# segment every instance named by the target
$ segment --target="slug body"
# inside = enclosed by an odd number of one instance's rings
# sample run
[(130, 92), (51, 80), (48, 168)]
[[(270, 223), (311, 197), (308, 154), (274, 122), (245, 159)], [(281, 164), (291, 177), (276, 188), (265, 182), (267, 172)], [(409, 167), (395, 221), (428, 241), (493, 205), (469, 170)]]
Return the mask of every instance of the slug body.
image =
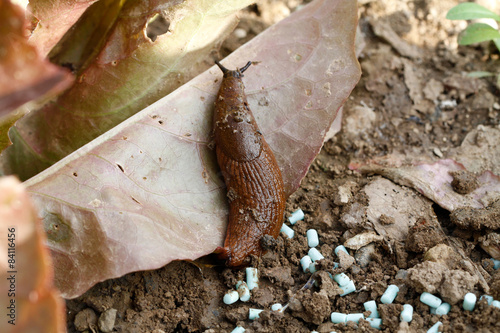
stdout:
[(252, 254), (258, 256), (264, 253), (261, 244), (262, 236), (269, 235), (277, 239), (282, 225), (286, 200), (282, 176), (274, 155), (261, 133), (247, 102), (241, 77), (243, 72), (251, 65), (250, 61), (244, 68), (231, 71), (217, 63), (223, 72), (224, 76), (215, 105), (214, 122), (213, 120), (217, 159), (225, 181), (230, 207), (228, 224), (224, 247), (216, 250), (221, 258), (226, 259), (226, 265), (230, 267), (238, 267), (248, 264), (247, 257)]

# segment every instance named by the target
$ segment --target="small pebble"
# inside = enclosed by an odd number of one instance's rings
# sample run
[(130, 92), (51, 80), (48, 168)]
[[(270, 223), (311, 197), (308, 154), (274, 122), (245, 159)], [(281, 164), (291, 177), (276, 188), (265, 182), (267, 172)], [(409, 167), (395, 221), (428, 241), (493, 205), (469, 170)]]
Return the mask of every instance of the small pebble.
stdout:
[(316, 261), (324, 259), (324, 256), (315, 248), (311, 248), (310, 250), (309, 248), (308, 254), (309, 256), (313, 262)]
[(317, 231), (314, 229), (309, 229), (308, 231), (307, 229), (306, 235), (309, 247), (313, 248), (319, 245), (319, 240)]
[(293, 225), (298, 221), (304, 219), (304, 214), (302, 210), (300, 209), (299, 209), (292, 213), (292, 214), (289, 218), (289, 222)]
[(276, 303), (272, 305), (271, 308), (272, 311), (279, 311), (283, 308), (282, 304), (278, 303)]
[(425, 292), (421, 294), (420, 299), (421, 302), (433, 308), (436, 308), (440, 306), (442, 302), (443, 301), (439, 298), (427, 292)]
[(371, 314), (367, 317), (370, 318), (378, 318), (380, 317), (377, 309), (377, 305), (375, 301), (376, 300), (371, 300), (364, 303), (363, 304), (366, 311), (371, 311)]
[(257, 268), (249, 267), (247, 267), (246, 270), (246, 282), (249, 290), (253, 290), (254, 288), (258, 287), (258, 272)]
[(289, 227), (285, 224), (283, 224), (281, 228), (280, 232), (282, 232), (290, 239), (292, 239), (294, 236), (294, 230)]
[(382, 325), (382, 319), (378, 318), (366, 318), (366, 319), (370, 324), (371, 327), (376, 329), (380, 329), (381, 323)]
[(86, 308), (76, 314), (74, 321), (74, 324), (76, 329), (81, 332), (89, 329), (89, 326), (95, 326), (97, 323), (97, 317), (94, 311), (90, 308)]
[(428, 333), (437, 333), (439, 328), (442, 324), (443, 323), (439, 321), (431, 327), (427, 332)]
[(347, 315), (343, 313), (336, 312), (332, 312), (331, 317), (331, 321), (335, 324), (341, 323), (345, 323)]
[(477, 298), (475, 294), (471, 293), (467, 293), (464, 298), (463, 305), (463, 309), (469, 311), (473, 311), (476, 301)]
[(245, 302), (249, 301), (251, 296), (250, 291), (250, 290), (245, 282), (241, 281), (238, 281), (237, 285), (236, 283), (236, 288), (239, 295), (239, 299), (243, 302)]
[(241, 333), (245, 332), (245, 328), (241, 327), (242, 326), (238, 326), (230, 333)]
[(388, 287), (382, 296), (380, 301), (384, 304), (390, 304), (393, 302), (396, 297), (398, 292), (399, 292), (399, 288), (395, 285), (389, 285)]
[(495, 307), (500, 308), (500, 301), (494, 300), (493, 300), (491, 305)]
[(346, 252), (344, 253), (349, 254), (347, 250), (343, 245), (341, 245), (337, 246), (334, 250), (334, 252), (338, 257), (338, 252), (341, 251)]
[(259, 309), (251, 308), (249, 310), (249, 318), (250, 320), (254, 320), (258, 318), (259, 318), (259, 314), (264, 310)]
[(353, 314), (347, 314), (346, 318), (346, 322), (349, 321), (356, 322), (354, 323), (359, 323), (360, 318), (361, 319), (364, 319), (364, 317), (363, 313), (355, 313)]
[(413, 307), (409, 304), (404, 304), (403, 306), (403, 310), (400, 315), (400, 317), (401, 321), (408, 322), (408, 323), (412, 321), (413, 309)]
[(239, 294), (237, 291), (233, 290), (231, 290), (226, 293), (223, 298), (223, 302), (228, 305), (235, 303), (239, 298)]
[(312, 260), (310, 256), (308, 254), (300, 259), (300, 263), (304, 272), (308, 272), (309, 270), (310, 265), (312, 262)]
[(247, 35), (247, 31), (241, 28), (238, 28), (233, 31), (234, 36), (239, 39), (245, 38)]
[(333, 280), (337, 282), (341, 287), (346, 285), (351, 281), (349, 277), (345, 274), (344, 273), (340, 273), (333, 276)]
[(341, 288), (343, 292), (340, 296), (344, 296), (357, 290), (356, 289), (356, 288), (353, 281), (352, 280), (344, 286), (341, 286)]
[(395, 279), (399, 279), (404, 280), (406, 279), (408, 275), (408, 271), (404, 269), (400, 269), (396, 274)]
[(436, 311), (435, 311), (437, 315), (447, 315), (449, 312), (451, 308), (451, 305), (448, 303), (443, 302), (440, 306), (436, 308)]
[(487, 300), (487, 304), (490, 305), (492, 304), (493, 300), (494, 300), (492, 296), (486, 295), (482, 295), (480, 298), (480, 300), (485, 299)]
[(98, 326), (101, 331), (105, 333), (112, 332), (114, 327), (117, 313), (116, 309), (111, 308), (103, 312), (100, 316), (98, 322)]

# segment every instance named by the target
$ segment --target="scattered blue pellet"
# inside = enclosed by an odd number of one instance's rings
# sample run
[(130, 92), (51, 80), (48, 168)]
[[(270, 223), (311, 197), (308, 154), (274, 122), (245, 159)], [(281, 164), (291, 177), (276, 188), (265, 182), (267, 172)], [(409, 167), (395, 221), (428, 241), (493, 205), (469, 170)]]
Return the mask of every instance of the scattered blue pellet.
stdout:
[(238, 326), (230, 333), (243, 333), (245, 332), (245, 328), (241, 327), (242, 326)]
[(493, 300), (494, 300), (492, 296), (486, 295), (482, 295), (480, 298), (480, 300), (485, 299), (487, 300), (487, 304), (490, 305), (492, 304)]
[(317, 231), (314, 229), (309, 229), (308, 231), (307, 229), (306, 235), (308, 243), (308, 246), (312, 248), (318, 246), (319, 244), (319, 240)]
[(346, 285), (339, 287), (341, 288), (343, 292), (340, 296), (344, 296), (357, 290), (356, 289), (356, 288), (353, 281), (351, 279)]
[(341, 245), (337, 246), (334, 250), (334, 252), (338, 257), (338, 252), (341, 251), (346, 252), (344, 253), (349, 254), (347, 250), (343, 245)]
[(334, 324), (345, 323), (347, 315), (343, 313), (336, 312), (332, 312), (331, 315), (331, 320)]
[(476, 301), (477, 298), (475, 294), (471, 293), (467, 293), (464, 298), (463, 305), (463, 309), (469, 311), (473, 311), (474, 307), (475, 307)]
[(278, 303), (276, 303), (272, 305), (271, 308), (272, 311), (279, 311), (283, 308), (282, 304)]
[(437, 315), (447, 315), (449, 312), (451, 308), (451, 305), (448, 303), (443, 302), (440, 306), (436, 308), (436, 311), (435, 311)]
[(500, 301), (494, 300), (493, 300), (491, 305), (495, 307), (500, 308)]
[(443, 323), (439, 321), (431, 327), (427, 332), (428, 333), (437, 333), (439, 328), (442, 324)]
[(370, 301), (368, 301), (363, 304), (366, 311), (371, 311), (371, 314), (367, 317), (370, 318), (378, 318), (380, 317), (377, 309), (377, 305), (374, 299)]
[(298, 221), (304, 219), (304, 214), (302, 210), (301, 209), (297, 209), (296, 211), (292, 213), (292, 215), (288, 218), (290, 223), (293, 225)]
[(310, 248), (308, 252), (309, 257), (311, 258), (313, 262), (316, 261), (324, 259), (324, 256), (315, 248)]
[(236, 290), (237, 290), (239, 295), (239, 299), (243, 302), (245, 302), (249, 301), (251, 296), (250, 294), (250, 290), (247, 285), (246, 282), (240, 281), (238, 281), (236, 285)]
[(382, 319), (378, 318), (366, 318), (366, 319), (369, 323), (371, 327), (376, 329), (380, 329), (380, 327), (382, 323)]
[(259, 309), (251, 308), (249, 310), (249, 318), (250, 320), (254, 320), (258, 318), (259, 318), (259, 314), (264, 310)]
[(310, 268), (310, 264), (312, 263), (312, 260), (310, 256), (308, 254), (300, 259), (300, 263), (304, 272), (308, 272)]
[(395, 285), (389, 285), (385, 292), (384, 293), (381, 298), (381, 302), (384, 304), (391, 304), (394, 300), (396, 298), (398, 291), (399, 293), (399, 288)]
[(437, 308), (438, 307), (441, 305), (442, 301), (441, 299), (427, 292), (423, 292), (420, 297), (420, 301), (425, 304), (433, 308)]
[(400, 317), (401, 321), (410, 322), (412, 321), (413, 309), (413, 307), (409, 304), (404, 304), (403, 306), (403, 310), (400, 315)]
[(283, 224), (280, 230), (280, 232), (282, 232), (290, 239), (292, 239), (294, 236), (294, 230), (289, 227), (285, 224)]
[(343, 286), (348, 284), (351, 280), (350, 279), (346, 274), (342, 273), (341, 273), (333, 276), (334, 281), (335, 281), (340, 285), (338, 286)]
[(354, 323), (359, 323), (359, 322), (360, 319), (364, 319), (364, 317), (363, 313), (354, 313), (352, 314), (347, 314), (346, 318), (346, 322), (349, 321), (356, 322)]
[(235, 303), (239, 299), (239, 295), (237, 291), (233, 290), (231, 290), (226, 293), (223, 298), (223, 302), (228, 305)]
[(258, 287), (258, 273), (257, 268), (249, 267), (247, 267), (246, 270), (246, 282), (249, 290), (253, 290), (254, 288)]

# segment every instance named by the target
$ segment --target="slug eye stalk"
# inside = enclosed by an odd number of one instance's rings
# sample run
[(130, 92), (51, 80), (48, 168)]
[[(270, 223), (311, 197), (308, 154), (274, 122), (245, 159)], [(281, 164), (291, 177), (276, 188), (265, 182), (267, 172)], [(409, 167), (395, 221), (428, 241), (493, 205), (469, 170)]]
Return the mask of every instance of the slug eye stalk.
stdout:
[(236, 70), (230, 70), (225, 67), (217, 60), (215, 62), (219, 68), (220, 68), (224, 75), (224, 77), (232, 76), (235, 77), (240, 78), (238, 77), (243, 77), (242, 73), (246, 71), (252, 63), (251, 61), (248, 61), (246, 65), (240, 69), (237, 68)]

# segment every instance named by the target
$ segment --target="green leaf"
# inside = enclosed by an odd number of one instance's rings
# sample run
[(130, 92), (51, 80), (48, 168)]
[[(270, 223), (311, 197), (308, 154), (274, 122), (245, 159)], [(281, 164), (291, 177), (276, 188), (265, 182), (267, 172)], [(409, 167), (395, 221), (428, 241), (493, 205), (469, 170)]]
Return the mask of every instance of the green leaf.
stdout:
[(491, 11), (484, 7), (475, 3), (466, 2), (468, 3), (463, 3), (456, 6), (450, 9), (446, 16), (447, 19), (454, 20), (468, 20), (484, 18), (490, 18), (500, 22), (500, 16)]
[(493, 40), (499, 38), (500, 38), (500, 32), (490, 26), (490, 25), (482, 23), (476, 23), (468, 26), (466, 30), (459, 36), (459, 45), (468, 45), (485, 41)]
[(493, 41), (499, 51), (500, 51), (500, 38), (495, 38)]
[(475, 71), (473, 72), (467, 73), (467, 77), (478, 78), (493, 76), (496, 74), (490, 72), (484, 71)]

